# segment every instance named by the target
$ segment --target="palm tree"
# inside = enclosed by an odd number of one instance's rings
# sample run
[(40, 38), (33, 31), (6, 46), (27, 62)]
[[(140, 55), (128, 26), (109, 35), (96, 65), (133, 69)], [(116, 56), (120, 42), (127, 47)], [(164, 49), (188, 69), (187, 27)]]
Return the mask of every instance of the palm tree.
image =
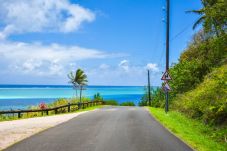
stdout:
[(217, 19), (214, 16), (214, 11), (216, 15), (218, 9), (216, 9), (218, 3), (223, 3), (222, 0), (201, 0), (203, 6), (204, 7), (198, 10), (186, 11), (189, 12), (195, 13), (201, 16), (200, 17), (194, 24), (193, 27), (194, 30), (198, 25), (203, 24), (203, 26), (205, 30), (205, 32), (209, 32), (214, 30), (217, 36), (219, 36), (218, 23)]
[(68, 75), (68, 76), (70, 80), (70, 84), (71, 82), (76, 90), (76, 97), (77, 95), (77, 89), (81, 90), (80, 91), (80, 104), (81, 102), (82, 94), (82, 90), (84, 90), (84, 86), (86, 86), (88, 81), (87, 80), (87, 76), (84, 72), (83, 70), (79, 69), (78, 68), (74, 76), (73, 72), (70, 72)]
[(77, 97), (77, 93), (78, 85), (75, 79), (75, 77), (72, 71), (67, 75), (70, 80), (70, 81), (68, 82), (72, 84), (74, 89), (76, 90), (76, 99)]

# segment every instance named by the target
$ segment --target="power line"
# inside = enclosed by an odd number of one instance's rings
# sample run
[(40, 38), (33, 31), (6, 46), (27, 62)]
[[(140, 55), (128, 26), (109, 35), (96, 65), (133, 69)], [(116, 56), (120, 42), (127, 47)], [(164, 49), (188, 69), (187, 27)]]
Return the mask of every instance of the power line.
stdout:
[(170, 39), (170, 42), (177, 38), (178, 37), (183, 33), (190, 27), (191, 27), (193, 23), (191, 23), (189, 24), (178, 33), (176, 35)]

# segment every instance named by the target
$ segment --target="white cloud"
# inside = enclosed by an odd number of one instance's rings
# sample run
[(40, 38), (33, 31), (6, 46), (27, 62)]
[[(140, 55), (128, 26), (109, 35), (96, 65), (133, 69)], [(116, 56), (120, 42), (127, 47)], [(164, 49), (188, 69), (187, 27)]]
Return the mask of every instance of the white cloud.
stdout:
[[(133, 62), (126, 60), (122, 60), (119, 64), (112, 65), (108, 67), (108, 68), (104, 70), (100, 68), (98, 68), (88, 69), (86, 72), (90, 81), (95, 85), (146, 85), (147, 83), (147, 68), (145, 68), (146, 64), (142, 65), (137, 65), (133, 64)], [(158, 72), (157, 67), (156, 65), (151, 66), (149, 62), (148, 67), (152, 66), (152, 69), (156, 71), (155, 72), (151, 72), (150, 75), (151, 80), (151, 84), (156, 86), (161, 84), (160, 76), (161, 77), (160, 72)], [(104, 65), (101, 64), (99, 67)]]
[(35, 32), (71, 32), (76, 31), (80, 27), (83, 22), (90, 22), (95, 19), (95, 15), (92, 11), (81, 6), (77, 4), (73, 4), (68, 1), (70, 0), (10, 0), (0, 0), (0, 15), (1, 23), (3, 26), (0, 33), (0, 39), (3, 39), (12, 34), (18, 33)]
[(110, 68), (110, 66), (106, 64), (102, 64), (98, 67), (101, 69), (105, 70), (109, 68)]
[(64, 73), (64, 70), (68, 70), (76, 66), (75, 62), (78, 61), (88, 59), (101, 59), (105, 58), (112, 57), (112, 55), (98, 50), (93, 49), (89, 49), (76, 46), (64, 46), (56, 44), (49, 45), (45, 45), (34, 43), (28, 43), (8, 42), (0, 42), (0, 56), (4, 61), (4, 65), (1, 63), (0, 67), (4, 66), (8, 66), (8, 70), (14, 71), (18, 73), (32, 74), (32, 73), (40, 75), (56, 75)]
[(146, 68), (154, 72), (158, 72), (159, 70), (158, 65), (154, 63), (148, 63), (146, 66)]
[(119, 67), (125, 70), (126, 71), (130, 70), (129, 69), (129, 61), (127, 60), (123, 60), (119, 63)]

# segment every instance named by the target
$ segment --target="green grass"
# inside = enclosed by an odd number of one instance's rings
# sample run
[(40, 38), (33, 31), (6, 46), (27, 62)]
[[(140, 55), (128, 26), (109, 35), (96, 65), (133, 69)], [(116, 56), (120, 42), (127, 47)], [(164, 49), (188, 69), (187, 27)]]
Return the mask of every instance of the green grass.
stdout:
[(227, 149), (227, 144), (225, 141), (224, 135), (227, 135), (227, 129), (222, 127), (222, 128), (213, 127), (206, 125), (205, 125), (200, 121), (192, 119), (191, 119), (180, 113), (175, 111), (170, 111), (167, 115), (164, 111), (164, 109), (156, 108), (149, 107), (148, 109), (157, 120), (173, 133), (195, 149), (195, 150), (202, 151), (226, 151)]
[(50, 116), (60, 115), (74, 113), (86, 111), (88, 111), (101, 108), (105, 106), (103, 105), (99, 105), (95, 106), (89, 107), (82, 109), (70, 112), (61, 113), (57, 114), (54, 114), (54, 112), (50, 112), (49, 115), (46, 115), (44, 112), (43, 116), (41, 112), (37, 113), (37, 116), (32, 116), (28, 114), (24, 113), (26, 114), (22, 114), (24, 115), (20, 118), (17, 117), (17, 115), (16, 113), (14, 117), (10, 116), (6, 116), (2, 115), (2, 117), (0, 114), (0, 122), (3, 121), (8, 121), (17, 120), (31, 118), (41, 117)]

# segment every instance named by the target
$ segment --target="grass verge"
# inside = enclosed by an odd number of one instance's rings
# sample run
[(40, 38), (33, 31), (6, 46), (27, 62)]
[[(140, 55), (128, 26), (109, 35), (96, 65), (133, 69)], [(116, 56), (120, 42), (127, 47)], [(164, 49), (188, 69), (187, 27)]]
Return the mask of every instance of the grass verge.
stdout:
[(193, 148), (196, 150), (201, 151), (226, 151), (227, 147), (227, 144), (224, 139), (222, 140), (218, 140), (215, 136), (220, 133), (223, 134), (227, 134), (227, 129), (225, 128), (215, 128), (204, 124), (197, 120), (194, 120), (187, 117), (176, 111), (170, 111), (167, 115), (164, 111), (164, 109), (148, 107), (149, 110), (156, 119), (174, 134), (183, 140)]

